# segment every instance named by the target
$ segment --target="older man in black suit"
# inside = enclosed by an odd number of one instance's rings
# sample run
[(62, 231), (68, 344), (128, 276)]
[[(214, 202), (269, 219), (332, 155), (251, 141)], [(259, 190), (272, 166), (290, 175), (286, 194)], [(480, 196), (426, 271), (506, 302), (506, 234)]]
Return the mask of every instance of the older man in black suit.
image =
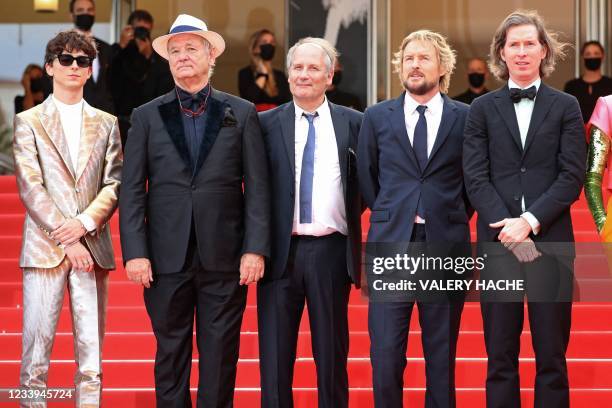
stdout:
[(305, 302), (308, 308), (312, 337), (312, 348), (317, 369), (318, 407), (339, 408), (348, 407), (348, 378), (346, 369), (348, 349), (348, 304), (351, 279), (357, 288), (360, 284), (361, 204), (357, 183), (355, 154), (362, 113), (329, 102), (325, 96), (325, 90), (332, 80), (336, 51), (327, 41), (317, 38), (304, 38), (288, 51), (287, 64), (293, 101), (260, 115), (270, 166), (272, 197), (272, 252), (270, 268), (266, 277), (258, 286), (259, 339), (262, 387), (262, 407), (293, 407), (292, 384), (299, 326)]
[[(585, 175), (586, 149), (581, 112), (576, 98), (543, 84), (541, 78), (553, 72), (555, 61), (562, 52), (562, 46), (546, 28), (536, 12), (517, 11), (509, 15), (500, 25), (491, 44), (490, 67), (499, 79), (509, 81), (503, 87), (476, 99), (472, 105), (466, 126), (463, 156), (466, 187), (471, 202), (478, 213), (478, 238), (481, 248), (490, 255), (482, 275), (488, 279), (496, 276), (520, 278), (525, 282), (532, 341), (536, 357), (535, 407), (569, 407), (569, 389), (565, 354), (569, 340), (571, 317), (571, 299), (574, 241), (570, 211), (571, 204), (578, 199)], [(523, 291), (485, 299), (482, 304), (485, 340), (489, 360), (487, 379), (487, 407), (520, 407), (519, 360), (520, 337), (524, 318)]]
[(264, 146), (254, 104), (212, 88), (208, 80), (216, 60), (226, 46), (220, 35), (208, 30), (204, 22), (188, 15), (179, 15), (168, 35), (154, 39), (154, 50), (168, 60), (176, 86), (172, 91), (134, 110), (125, 153), (124, 183), (120, 203), (121, 242), (128, 278), (145, 286), (144, 298), (157, 341), (155, 373), (157, 407), (191, 407), (189, 383), (192, 354), (192, 334), (195, 313), (199, 366), (198, 407), (227, 407), (232, 405), (242, 317), (246, 302), (246, 284), (256, 282), (264, 274), (264, 257), (269, 255), (270, 200), (268, 170)]

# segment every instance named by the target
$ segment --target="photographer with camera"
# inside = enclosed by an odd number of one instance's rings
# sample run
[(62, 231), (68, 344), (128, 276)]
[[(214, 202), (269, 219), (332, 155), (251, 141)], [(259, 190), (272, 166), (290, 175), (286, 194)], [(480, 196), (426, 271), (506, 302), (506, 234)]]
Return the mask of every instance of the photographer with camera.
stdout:
[(174, 84), (167, 62), (153, 51), (151, 39), (151, 32), (153, 28), (153, 16), (146, 10), (135, 10), (129, 16), (127, 26), (122, 30), (119, 44), (120, 50), (115, 57), (111, 66), (111, 90), (115, 106), (115, 111), (119, 119), (119, 124), (122, 142), (124, 146), (130, 125), (130, 117), (133, 109), (157, 97), (166, 93), (173, 88)]

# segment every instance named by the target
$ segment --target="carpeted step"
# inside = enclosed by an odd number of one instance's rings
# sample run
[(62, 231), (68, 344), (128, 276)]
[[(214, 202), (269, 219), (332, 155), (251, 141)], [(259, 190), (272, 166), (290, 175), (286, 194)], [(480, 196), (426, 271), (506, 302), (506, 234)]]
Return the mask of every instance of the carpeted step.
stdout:
[[(150, 387), (154, 385), (153, 374), (154, 360), (110, 360), (104, 359), (103, 364), (105, 387)], [(570, 383), (573, 388), (600, 388), (612, 389), (612, 360), (597, 361), (590, 359), (568, 359), (567, 363)], [(486, 374), (486, 358), (458, 358), (456, 364), (456, 386), (462, 388), (480, 388), (485, 384)], [(372, 387), (370, 358), (349, 358), (348, 364), (349, 384), (353, 387)], [(74, 360), (52, 360), (49, 375), (49, 386), (67, 386), (72, 383), (75, 367)], [(238, 363), (236, 387), (256, 387), (260, 386), (259, 373), (259, 361), (255, 359), (241, 359)], [(316, 387), (316, 376), (313, 358), (298, 358), (295, 365), (294, 387)], [(425, 384), (424, 368), (426, 364), (422, 358), (409, 358), (404, 377), (404, 386), (424, 388)], [(2, 361), (0, 365), (0, 386), (7, 387), (15, 384), (19, 376), (19, 361)], [(520, 358), (520, 379), (522, 388), (532, 386), (535, 373), (535, 362), (533, 358)], [(191, 386), (197, 386), (197, 358), (192, 361)]]

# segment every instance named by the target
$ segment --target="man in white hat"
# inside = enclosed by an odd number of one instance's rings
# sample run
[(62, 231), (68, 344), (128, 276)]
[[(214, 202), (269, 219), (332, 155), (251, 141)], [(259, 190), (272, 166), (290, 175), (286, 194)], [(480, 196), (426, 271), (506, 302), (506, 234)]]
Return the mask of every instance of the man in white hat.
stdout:
[(208, 30), (204, 22), (189, 15), (179, 15), (168, 34), (153, 40), (153, 49), (168, 61), (176, 87), (170, 92), (134, 110), (125, 151), (124, 181), (120, 203), (121, 244), (128, 278), (144, 286), (144, 299), (157, 341), (155, 369), (157, 407), (191, 407), (190, 378), (194, 316), (199, 360), (198, 407), (232, 407), (242, 316), (246, 305), (247, 284), (256, 282), (264, 275), (264, 259), (270, 252), (270, 203), (266, 154), (254, 104), (214, 89), (208, 83), (216, 60), (226, 46), (220, 34)]

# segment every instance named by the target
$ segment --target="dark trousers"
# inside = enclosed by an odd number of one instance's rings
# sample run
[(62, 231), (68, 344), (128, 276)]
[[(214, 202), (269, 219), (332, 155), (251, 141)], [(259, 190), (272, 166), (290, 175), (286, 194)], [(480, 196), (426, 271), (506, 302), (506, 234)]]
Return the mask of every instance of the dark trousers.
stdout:
[[(435, 302), (415, 301), (389, 302), (376, 302), (372, 300), (369, 304), (368, 325), (371, 344), (370, 355), (373, 372), (374, 401), (377, 408), (401, 408), (403, 404), (403, 377), (407, 361), (406, 357), (408, 334), (412, 312), (415, 302), (418, 306), (426, 371), (426, 387), (425, 406), (429, 408), (446, 408), (455, 406), (455, 366), (456, 348), (463, 305), (463, 300), (440, 300)], [(417, 242), (426, 242), (425, 226), (416, 224), (410, 241)]]
[(319, 408), (343, 408), (348, 406), (348, 388), (347, 361), (349, 340), (348, 329), (348, 304), (350, 289), (350, 281), (347, 270), (346, 253), (346, 236), (337, 233), (322, 237), (293, 237), (286, 271), (281, 279), (258, 283), (258, 310), (260, 363), (262, 395), (262, 408), (293, 408), (292, 387), (299, 327), (305, 302), (308, 308), (314, 360), (316, 365)]
[(534, 406), (538, 408), (562, 408), (569, 407), (569, 386), (565, 354), (568, 347), (571, 323), (571, 287), (573, 280), (571, 263), (561, 262), (550, 256), (544, 256), (532, 263), (520, 265), (512, 255), (505, 257), (488, 259), (485, 270), (481, 274), (481, 279), (519, 278), (525, 281), (526, 290), (503, 294), (505, 302), (492, 302), (496, 297), (484, 295), (481, 305), (488, 362), (486, 388), (487, 408), (512, 408), (521, 406), (520, 397), (519, 365), (520, 339), (524, 322), (524, 297), (527, 296), (528, 315), (536, 361), (535, 395)]
[(191, 407), (190, 384), (194, 315), (196, 324), (196, 339), (199, 355), (199, 378), (197, 398), (197, 407), (208, 408), (232, 407), (238, 357), (241, 324), (246, 302), (247, 287), (238, 285), (239, 278), (238, 271), (234, 274), (207, 270), (201, 265), (195, 240), (191, 239), (185, 264), (182, 270), (176, 273), (155, 275), (151, 288), (144, 290), (144, 299), (157, 342), (157, 349), (154, 368), (157, 407)]

